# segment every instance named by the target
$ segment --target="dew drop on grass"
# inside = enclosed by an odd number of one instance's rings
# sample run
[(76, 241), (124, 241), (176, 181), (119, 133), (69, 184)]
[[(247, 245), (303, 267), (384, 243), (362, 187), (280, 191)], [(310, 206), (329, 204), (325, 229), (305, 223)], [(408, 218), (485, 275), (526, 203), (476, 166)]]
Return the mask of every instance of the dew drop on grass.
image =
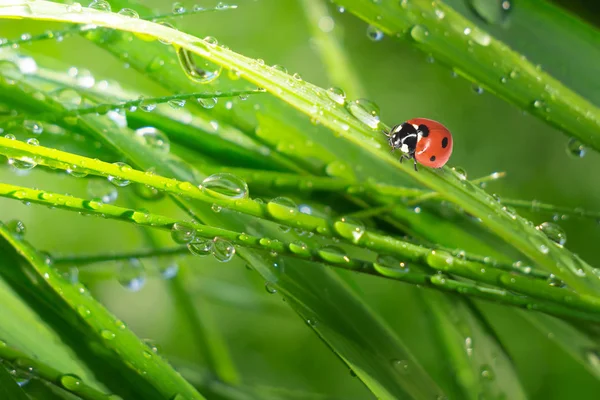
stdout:
[(249, 191), (246, 182), (234, 175), (229, 173), (217, 173), (206, 178), (202, 181), (201, 188), (204, 193), (211, 197), (219, 199), (244, 199), (249, 197)]
[(472, 87), (473, 92), (478, 95), (480, 95), (484, 93), (484, 91), (482, 87), (476, 84), (473, 84)]
[(277, 290), (271, 283), (267, 282), (265, 284), (265, 289), (269, 294), (273, 294), (277, 293)]
[(146, 280), (146, 274), (145, 269), (142, 263), (137, 259), (131, 259), (121, 263), (118, 274), (118, 280), (121, 285), (125, 288), (130, 291), (136, 292), (142, 289), (145, 284)]
[(135, 134), (138, 139), (143, 143), (152, 149), (157, 150), (163, 153), (168, 153), (170, 149), (170, 142), (166, 134), (154, 127), (143, 127), (135, 130)]
[(116, 188), (106, 180), (98, 179), (89, 179), (87, 183), (87, 192), (90, 197), (95, 201), (100, 202), (104, 204), (111, 204), (115, 202), (118, 197), (118, 192)]
[(346, 107), (351, 114), (360, 121), (372, 129), (377, 129), (379, 125), (380, 121), (379, 113), (380, 111), (378, 106), (374, 103), (369, 100), (365, 99), (357, 99), (357, 100), (347, 103)]
[(274, 70), (282, 72), (287, 74), (287, 68), (284, 67), (284, 66), (277, 64), (276, 64), (271, 67), (274, 69)]
[(34, 134), (38, 135), (42, 133), (43, 133), (44, 129), (42, 123), (38, 121), (32, 120), (27, 120), (23, 121), (23, 127), (28, 131)]
[(82, 10), (83, 9), (81, 4), (77, 2), (75, 2), (67, 6), (67, 12), (72, 13), (80, 13)]
[(565, 244), (567, 239), (566, 234), (563, 228), (556, 224), (549, 222), (544, 222), (535, 228), (545, 234), (548, 238), (561, 246)]
[(217, 261), (222, 262), (227, 262), (231, 260), (235, 254), (236, 251), (234, 245), (230, 242), (222, 238), (216, 237), (213, 241), (212, 250), (212, 254)]
[(19, 158), (8, 158), (8, 164), (12, 166), (14, 169), (22, 171), (27, 171), (33, 169), (37, 164), (34, 159), (31, 158), (26, 156), (22, 156)]
[[(203, 84), (209, 83), (217, 79), (220, 75), (222, 71), (222, 67), (205, 60), (200, 60), (198, 64), (192, 53), (185, 49), (179, 48), (177, 51), (179, 62), (184, 72), (189, 79), (195, 82)], [(210, 41), (206, 37), (203, 44), (210, 44)]]
[(22, 239), (24, 236), (26, 232), (26, 227), (22, 221), (18, 220), (12, 220), (6, 223), (6, 228), (12, 233), (14, 237), (18, 239)]
[[(118, 187), (123, 187), (127, 186), (131, 183), (128, 179), (124, 178), (119, 178), (115, 176), (111, 175), (110, 174), (107, 178), (109, 182)], [(128, 164), (121, 162), (117, 162), (112, 164), (118, 166), (121, 171), (126, 172), (131, 170), (131, 168)]]
[(82, 178), (87, 176), (88, 172), (83, 168), (79, 166), (76, 165), (72, 165), (66, 169), (66, 173), (72, 177), (77, 178)]
[(460, 167), (453, 167), (452, 170), (454, 174), (459, 180), (464, 181), (467, 179), (467, 174), (466, 170)]
[(134, 10), (130, 8), (122, 8), (118, 13), (119, 15), (135, 19), (139, 19), (139, 14)]
[(81, 378), (80, 379), (77, 375), (71, 374), (65, 374), (60, 377), (60, 383), (62, 387), (69, 391), (76, 392), (79, 390), (82, 383)]
[(469, 5), (476, 14), (476, 15), (489, 24), (500, 24), (505, 22), (512, 8), (511, 1), (507, 0), (468, 0)]
[(481, 366), (481, 377), (483, 380), (492, 381), (495, 379), (495, 375), (491, 367), (491, 366), (485, 364)]
[[(108, 340), (113, 340), (116, 336), (117, 335), (113, 332), (109, 330), (105, 329), (102, 329), (100, 333), (103, 339)], [(139, 290), (140, 289), (136, 289), (135, 291)]]
[(310, 253), (308, 247), (304, 242), (300, 241), (295, 241), (289, 244), (289, 248), (293, 253), (298, 254), (309, 255)]
[(168, 280), (174, 278), (177, 274), (179, 270), (179, 265), (175, 261), (171, 260), (158, 260), (158, 270), (160, 274), (163, 279)]
[(371, 25), (369, 25), (366, 32), (369, 39), (373, 41), (379, 41), (383, 39), (384, 35), (382, 31), (376, 27)]
[(176, 14), (179, 14), (185, 12), (185, 9), (184, 5), (180, 2), (174, 2), (172, 6), (172, 12)]
[(272, 216), (277, 219), (282, 220), (288, 220), (296, 216), (298, 212), (298, 208), (294, 201), (286, 197), (278, 197), (271, 200), (267, 203), (267, 209)]
[(567, 148), (567, 154), (575, 158), (581, 158), (585, 156), (586, 152), (586, 147), (578, 140), (574, 138), (571, 138), (568, 143)]
[(139, 107), (142, 111), (147, 112), (151, 112), (155, 110), (157, 106), (157, 105), (154, 101), (146, 99), (143, 98), (143, 96), (138, 100), (140, 100)]
[(152, 186), (136, 183), (133, 186), (134, 193), (141, 198), (148, 201), (156, 201), (165, 197), (165, 193)]
[(334, 223), (334, 227), (338, 234), (346, 239), (350, 239), (353, 243), (357, 243), (361, 238), (365, 232), (365, 226), (361, 221), (357, 220), (347, 217), (343, 217)]
[(191, 242), (195, 238), (196, 234), (196, 230), (191, 224), (176, 222), (178, 223), (174, 223), (171, 229), (171, 236), (174, 241), (179, 244), (186, 244)]
[(411, 28), (410, 33), (411, 37), (416, 41), (422, 43), (426, 42), (429, 40), (430, 34), (428, 28), (423, 25), (416, 25)]
[(344, 91), (340, 88), (336, 87), (332, 87), (327, 90), (327, 94), (330, 99), (339, 104), (342, 105), (345, 103), (346, 99), (346, 95)]
[(324, 261), (341, 264), (350, 262), (349, 258), (344, 250), (336, 246), (326, 246), (318, 251), (318, 254)]
[(426, 257), (427, 264), (432, 267), (441, 270), (445, 270), (454, 263), (454, 258), (450, 253), (440, 250), (432, 250)]
[(584, 357), (593, 368), (600, 371), (600, 350), (596, 349), (587, 349), (585, 350), (584, 351)]
[(401, 374), (405, 375), (409, 373), (410, 371), (409, 365), (408, 361), (404, 360), (392, 360), (392, 364), (393, 368)]
[(167, 103), (171, 108), (177, 110), (181, 109), (185, 106), (186, 102), (185, 100), (181, 99), (172, 99), (167, 102)]
[(213, 97), (214, 98), (197, 98), (197, 102), (204, 108), (207, 109), (211, 109), (215, 107), (218, 101), (217, 98)]
[(95, 0), (90, 3), (88, 7), (92, 9), (94, 9), (102, 11), (111, 12), (111, 7), (109, 3), (107, 1), (103, 0)]
[(213, 248), (214, 242), (209, 239), (198, 237), (196, 237), (187, 244), (188, 249), (193, 255), (198, 256), (206, 256), (210, 254)]

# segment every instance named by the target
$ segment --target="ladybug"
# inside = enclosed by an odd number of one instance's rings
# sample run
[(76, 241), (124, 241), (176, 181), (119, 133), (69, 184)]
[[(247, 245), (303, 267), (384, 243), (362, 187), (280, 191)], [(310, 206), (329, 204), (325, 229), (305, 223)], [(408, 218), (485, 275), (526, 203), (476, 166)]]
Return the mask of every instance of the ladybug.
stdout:
[(400, 159), (400, 163), (405, 159), (413, 159), (414, 163), (415, 171), (417, 171), (417, 162), (428, 167), (435, 168), (440, 168), (444, 166), (450, 157), (453, 146), (451, 133), (445, 126), (438, 122), (433, 120), (422, 118), (414, 118), (392, 128), (388, 135), (389, 139), (389, 143), (393, 150), (400, 149), (403, 154)]

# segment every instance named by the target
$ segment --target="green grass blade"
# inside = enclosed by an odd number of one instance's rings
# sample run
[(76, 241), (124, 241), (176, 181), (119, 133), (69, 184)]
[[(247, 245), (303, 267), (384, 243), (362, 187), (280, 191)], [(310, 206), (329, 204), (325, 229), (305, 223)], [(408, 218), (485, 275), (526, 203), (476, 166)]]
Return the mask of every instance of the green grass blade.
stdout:
[[(402, 6), (396, 0), (385, 0), (375, 3), (369, 0), (342, 0), (337, 2), (367, 22), (377, 27), (391, 37), (408, 38), (420, 49), (453, 68), (455, 72), (483, 87), (487, 90), (544, 120), (594, 149), (600, 150), (600, 110), (595, 106), (534, 65), (502, 42), (495, 39), (444, 3), (425, 0), (406, 1)], [(376, 18), (382, 14), (387, 17), (381, 19)]]
[[(81, 284), (72, 285), (45, 262), (44, 258), (25, 241), (15, 238), (5, 226), (0, 225), (1, 244), (3, 250), (31, 280), (30, 287), (22, 290), (30, 291), (35, 290), (57, 309), (71, 316), (77, 315), (76, 319), (69, 319), (65, 322), (74, 323), (73, 329), (83, 329), (89, 340), (101, 343), (107, 350), (99, 353), (114, 368), (118, 368), (130, 378), (145, 382), (145, 386), (138, 386), (137, 390), (148, 398), (171, 398), (179, 394), (194, 399), (204, 399), (161, 358), (149, 351), (148, 347), (92, 297)], [(120, 354), (117, 363), (111, 354)]]
[(18, 400), (29, 400), (31, 399), (25, 392), (17, 383), (9, 373), (5, 365), (0, 365), (0, 394), (1, 398), (11, 399)]

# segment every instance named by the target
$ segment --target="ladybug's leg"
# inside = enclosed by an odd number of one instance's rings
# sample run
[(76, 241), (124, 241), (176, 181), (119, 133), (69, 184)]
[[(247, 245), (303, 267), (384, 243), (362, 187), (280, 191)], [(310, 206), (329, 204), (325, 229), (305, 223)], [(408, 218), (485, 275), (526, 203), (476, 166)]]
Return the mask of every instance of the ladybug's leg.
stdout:
[(413, 153), (413, 155), (412, 159), (413, 157), (414, 167), (415, 171), (418, 172), (417, 163), (417, 161), (415, 156)]

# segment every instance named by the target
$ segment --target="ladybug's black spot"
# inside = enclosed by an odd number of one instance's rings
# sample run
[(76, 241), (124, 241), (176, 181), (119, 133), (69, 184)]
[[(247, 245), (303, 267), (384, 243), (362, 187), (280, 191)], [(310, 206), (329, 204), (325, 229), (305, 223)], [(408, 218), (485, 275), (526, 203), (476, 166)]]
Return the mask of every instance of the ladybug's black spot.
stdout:
[(442, 140), (442, 148), (446, 148), (448, 145), (448, 137), (444, 137)]
[(431, 156), (430, 159), (431, 162), (433, 162), (437, 159), (436, 158), (435, 156)]
[(423, 124), (422, 124), (420, 125), (419, 126), (419, 131), (421, 131), (422, 135), (422, 137), (427, 137), (429, 134), (429, 130), (427, 126)]

